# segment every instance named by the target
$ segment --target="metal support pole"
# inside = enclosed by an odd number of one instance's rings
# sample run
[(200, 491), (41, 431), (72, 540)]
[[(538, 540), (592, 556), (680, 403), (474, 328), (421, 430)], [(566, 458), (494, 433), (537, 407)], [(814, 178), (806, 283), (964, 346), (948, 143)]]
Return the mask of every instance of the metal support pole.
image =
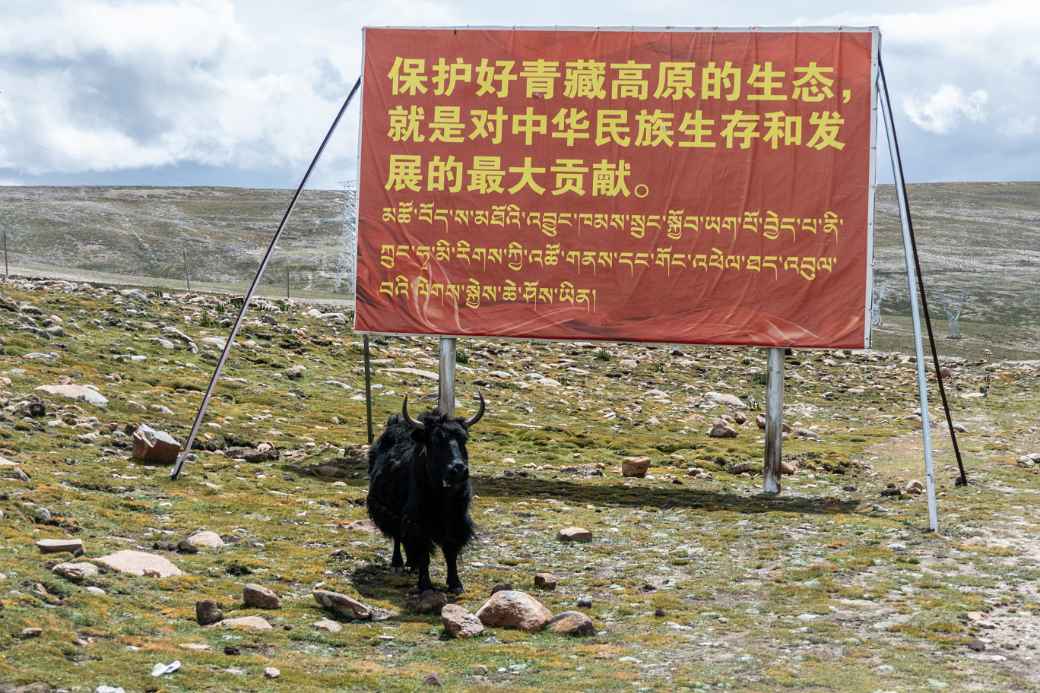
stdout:
[(7, 240), (6, 227), (2, 231), (3, 248), (4, 260), (4, 280), (6, 283), (9, 279), (8, 252), (7, 245)]
[(187, 292), (191, 293), (190, 277), (190, 273), (186, 248), (184, 248), (183, 251), (184, 266)]
[(290, 270), (287, 265), (286, 270), (286, 301), (290, 300)]
[[(959, 472), (959, 476), (956, 482), (956, 486), (966, 486), (968, 482), (947, 396), (935, 339), (930, 317), (930, 313), (918, 251), (904, 182), (902, 188), (905, 205), (905, 223), (909, 233), (909, 239), (916, 275), (925, 327), (929, 337), (929, 343), (938, 387)], [(890, 151), (894, 149), (893, 170), (898, 169), (899, 180), (903, 180), (903, 170), (897, 133), (892, 119), (891, 129), (887, 130), (890, 144)], [(878, 61), (879, 76), (885, 103), (891, 104), (883, 64), (879, 54)]]
[(454, 417), (455, 405), (455, 386), (456, 346), (456, 338), (442, 337), (440, 341), (439, 372), (439, 387), (438, 410), (442, 413)]
[(768, 353), (768, 373), (764, 471), (763, 492), (767, 494), (779, 494), (781, 490), (781, 474), (783, 415), (784, 375), (784, 348), (769, 348)]
[(925, 370), (921, 321), (918, 304), (916, 265), (914, 261), (909, 224), (909, 212), (905, 180), (903, 176), (901, 164), (897, 166), (899, 156), (895, 143), (895, 134), (893, 114), (883, 70), (878, 73), (884, 89), (880, 91), (893, 176), (899, 205), (908, 289), (913, 324), (917, 379), (920, 406), (925, 464), (926, 486), (930, 531), (938, 531), (936, 498), (926, 376)]
[(216, 365), (200, 407), (197, 412), (190, 434), (171, 474), (171, 479), (177, 479), (192, 448), (216, 385), (254, 293), (269, 262), (281, 234), (309, 178), (348, 106), (361, 86), (361, 78), (359, 77), (346, 98), (319, 147), (313, 159), (300, 182), (262, 259), (255, 276), (244, 297), (241, 308)]
[(372, 412), (371, 377), (370, 351), (369, 338), (367, 334), (363, 336), (363, 354), (365, 381), (366, 414), (367, 430), (367, 437), (369, 445), (373, 444), (374, 438)]

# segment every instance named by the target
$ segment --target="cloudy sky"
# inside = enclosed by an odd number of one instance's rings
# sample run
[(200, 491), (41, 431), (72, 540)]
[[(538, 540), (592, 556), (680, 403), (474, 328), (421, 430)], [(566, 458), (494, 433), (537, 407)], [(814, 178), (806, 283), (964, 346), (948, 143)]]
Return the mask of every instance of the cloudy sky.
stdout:
[[(880, 25), (883, 51), (909, 178), (913, 181), (982, 180), (1037, 180), (1040, 174), (1040, 3), (1035, 0), (855, 2), (645, 0), (615, 4), (604, 0), (527, 0), (509, 3), (455, 0), (293, 0), (67, 0), (4, 0), (0, 5), (0, 184), (102, 184), (295, 186), (360, 67), (360, 28), (365, 25), (640, 25), (645, 26)], [(318, 187), (338, 187), (355, 178), (356, 112), (342, 126), (313, 180)]]

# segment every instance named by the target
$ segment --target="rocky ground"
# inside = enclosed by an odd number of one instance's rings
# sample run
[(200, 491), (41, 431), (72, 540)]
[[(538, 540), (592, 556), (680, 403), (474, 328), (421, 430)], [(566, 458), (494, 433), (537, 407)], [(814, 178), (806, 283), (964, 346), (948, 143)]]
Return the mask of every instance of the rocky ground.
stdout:
[[(941, 532), (927, 534), (913, 362), (902, 353), (798, 352), (788, 359), (784, 491), (778, 499), (759, 496), (765, 361), (760, 350), (466, 340), (459, 346), (459, 409), (466, 414), (480, 389), (490, 405), (470, 444), (479, 537), (461, 563), (467, 591), (444, 609), (442, 595), (408, 596), (414, 578), (390, 573), (389, 542), (374, 532), (365, 515), (364, 406), (360, 341), (338, 309), (263, 302), (251, 313), (213, 402), (196, 458), (175, 483), (166, 466), (131, 459), (164, 456), (163, 431), (183, 441), (236, 306), (226, 299), (26, 280), (0, 286), (0, 690), (409, 690), (433, 687), (523, 690), (1040, 690), (1040, 493), (1039, 362), (949, 359), (952, 401), (972, 484), (955, 488), (955, 466), (944, 424), (935, 427)], [(407, 394), (429, 403), (436, 388), (435, 339), (375, 339), (374, 403), (378, 427)], [(443, 565), (435, 560), (434, 581), (443, 585)]]

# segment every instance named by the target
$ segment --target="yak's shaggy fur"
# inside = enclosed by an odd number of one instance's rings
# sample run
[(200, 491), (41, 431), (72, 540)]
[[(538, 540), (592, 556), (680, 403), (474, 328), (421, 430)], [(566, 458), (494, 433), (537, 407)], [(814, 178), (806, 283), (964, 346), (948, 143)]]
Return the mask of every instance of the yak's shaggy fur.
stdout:
[(469, 510), (472, 493), (469, 480), (466, 445), (469, 426), (479, 420), (479, 415), (470, 421), (446, 416), (436, 411), (426, 413), (416, 422), (407, 419), (407, 399), (401, 415), (394, 415), (388, 421), (384, 431), (369, 450), (369, 488), (367, 505), (370, 518), (383, 533), (395, 541), (391, 566), (397, 570), (406, 567), (401, 555), (402, 543), (407, 557), (407, 567), (418, 571), (418, 587), (420, 591), (433, 589), (429, 574), (430, 557), (436, 545), (441, 547), (447, 566), (447, 584), (449, 591), (460, 592), (464, 589), (457, 572), (457, 555), (475, 534)]

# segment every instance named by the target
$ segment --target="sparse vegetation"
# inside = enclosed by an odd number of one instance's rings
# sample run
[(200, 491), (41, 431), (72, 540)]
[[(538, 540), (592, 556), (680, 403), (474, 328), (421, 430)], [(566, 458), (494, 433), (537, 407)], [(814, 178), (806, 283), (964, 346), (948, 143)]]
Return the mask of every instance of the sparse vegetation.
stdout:
[[(488, 399), (489, 412), (470, 443), (479, 538), (463, 558), (467, 591), (458, 602), (474, 611), (496, 583), (511, 582), (561, 613), (583, 599), (599, 633), (583, 640), (497, 629), (471, 640), (443, 640), (439, 618), (411, 613), (404, 600), (415, 578), (388, 571), (390, 543), (365, 529), (364, 404), (360, 341), (345, 325), (277, 307), (251, 313), (213, 402), (197, 458), (174, 483), (165, 468), (131, 462), (126, 429), (144, 421), (184, 439), (218, 352), (206, 336), (225, 337), (227, 328), (203, 320), (220, 299), (123, 295), (118, 290), (20, 282), (0, 287), (0, 453), (28, 478), (0, 469), (0, 682), (40, 683), (84, 692), (103, 684), (134, 690), (416, 690), (432, 672), (449, 688), (520, 690), (903, 690), (924, 688), (1022, 690), (1040, 688), (1035, 662), (1040, 641), (1040, 470), (1017, 465), (1019, 455), (1040, 451), (1038, 364), (949, 358), (955, 411), (973, 485), (954, 488), (955, 466), (943, 428), (936, 429), (941, 534), (925, 534), (924, 496), (881, 493), (922, 477), (912, 363), (900, 353), (797, 352), (788, 369), (785, 459), (798, 467), (779, 499), (761, 497), (759, 475), (731, 472), (737, 463), (759, 464), (763, 440), (750, 410), (744, 425), (733, 421), (739, 411), (706, 399), (708, 390), (762, 397), (762, 358), (748, 349), (658, 347), (645, 345), (598, 345), (465, 340), (457, 393), (466, 413), (479, 386)], [(127, 547), (163, 554), (186, 574), (158, 580), (105, 573), (77, 584), (52, 573), (51, 566), (69, 558), (39, 554), (35, 540), (66, 535), (82, 539), (88, 560)], [(407, 394), (430, 405), (437, 384), (417, 375), (384, 372), (386, 365), (436, 370), (436, 339), (373, 339), (377, 428)], [(325, 615), (310, 596), (317, 585), (344, 592), (395, 614), (386, 622), (343, 622), (338, 634), (311, 626)], [(203, 598), (220, 602), (227, 616), (263, 614), (276, 628), (258, 634), (197, 625), (194, 604)], [(110, 402), (105, 410), (34, 391), (63, 378), (97, 387)], [(242, 585), (260, 583), (281, 595), (281, 609), (263, 612), (241, 606)], [(191, 554), (165, 549), (201, 528), (224, 536), (225, 548)], [(280, 459), (252, 463), (230, 456), (227, 448), (266, 442), (280, 450)], [(620, 462), (631, 455), (651, 458), (648, 478), (622, 478)], [(561, 544), (556, 532), (572, 524), (592, 530), (589, 544)], [(173, 326), (199, 346), (197, 355), (178, 342), (169, 350), (155, 340)], [(710, 439), (705, 433), (717, 417), (729, 416), (738, 438)], [(535, 591), (532, 576), (546, 570), (560, 578), (555, 591)], [(182, 670), (157, 680), (149, 675), (152, 665), (180, 659)], [(26, 328), (50, 321), (65, 333), (48, 339)], [(46, 414), (31, 416), (23, 403), (41, 395)], [(277, 680), (263, 677), (269, 665), (281, 670)]]

